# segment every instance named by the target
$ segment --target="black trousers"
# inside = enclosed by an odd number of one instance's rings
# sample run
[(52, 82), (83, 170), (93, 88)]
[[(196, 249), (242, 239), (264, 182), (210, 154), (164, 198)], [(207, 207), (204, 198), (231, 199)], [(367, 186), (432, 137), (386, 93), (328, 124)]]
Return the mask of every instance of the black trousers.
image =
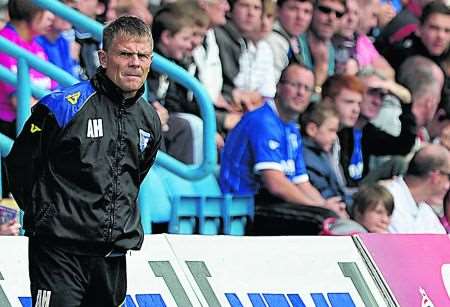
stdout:
[(30, 283), (32, 298), (32, 307), (39, 307), (115, 307), (119, 306), (125, 301), (127, 283), (126, 276), (126, 255), (111, 257), (75, 255), (60, 248), (48, 245), (30, 237), (29, 246), (29, 265)]

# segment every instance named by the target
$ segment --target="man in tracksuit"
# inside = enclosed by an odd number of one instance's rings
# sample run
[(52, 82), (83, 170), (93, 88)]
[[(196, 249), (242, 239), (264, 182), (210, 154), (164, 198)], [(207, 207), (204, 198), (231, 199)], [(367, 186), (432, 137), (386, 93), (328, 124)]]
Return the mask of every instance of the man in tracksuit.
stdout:
[(7, 158), (7, 170), (14, 197), (25, 213), (24, 227), (29, 238), (29, 268), (33, 306), (67, 307), (72, 306), (118, 306), (124, 301), (126, 293), (126, 269), (125, 254), (127, 250), (140, 248), (144, 239), (137, 202), (139, 187), (154, 161), (161, 140), (160, 121), (153, 107), (141, 98), (151, 62), (153, 45), (150, 28), (136, 17), (120, 17), (103, 30), (103, 50), (99, 50), (100, 68), (93, 78), (44, 97), (36, 106)]

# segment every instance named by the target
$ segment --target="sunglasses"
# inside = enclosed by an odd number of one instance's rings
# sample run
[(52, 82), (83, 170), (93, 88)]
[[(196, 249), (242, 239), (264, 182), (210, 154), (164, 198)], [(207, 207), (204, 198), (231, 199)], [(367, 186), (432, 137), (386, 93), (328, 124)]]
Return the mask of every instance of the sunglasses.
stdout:
[(317, 6), (317, 7), (319, 11), (323, 13), (328, 15), (332, 13), (334, 13), (336, 17), (336, 18), (340, 19), (341, 18), (345, 15), (345, 12), (338, 11), (326, 6), (320, 5)]

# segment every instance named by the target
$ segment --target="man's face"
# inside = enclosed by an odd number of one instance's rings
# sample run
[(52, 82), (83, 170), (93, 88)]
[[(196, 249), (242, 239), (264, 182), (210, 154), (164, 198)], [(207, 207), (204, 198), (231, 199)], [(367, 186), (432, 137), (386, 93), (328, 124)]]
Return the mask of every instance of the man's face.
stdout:
[(379, 86), (378, 86), (382, 81), (377, 75), (373, 75), (361, 79), (365, 84), (367, 88), (367, 91), (362, 102), (361, 107), (361, 113), (366, 119), (370, 120), (374, 119), (378, 115), (383, 104), (384, 97), (387, 93), (387, 91)]
[(203, 8), (210, 19), (211, 28), (212, 27), (223, 25), (226, 23), (226, 13), (231, 9), (227, 0), (200, 0), (200, 4)]
[(345, 13), (345, 8), (343, 4), (339, 2), (330, 0), (321, 0), (315, 8), (312, 20), (312, 29), (319, 38), (323, 40), (330, 40), (335, 33), (339, 29), (340, 25), (340, 19)]
[(136, 93), (143, 85), (147, 77), (150, 68), (152, 52), (151, 45), (149, 38), (123, 36), (119, 35), (114, 38), (108, 51), (103, 50), (99, 51), (99, 58), (101, 66), (106, 69), (106, 76), (120, 88), (123, 92), (125, 97), (133, 97)]
[(430, 175), (430, 180), (429, 184), (430, 192), (430, 197), (427, 201), (433, 204), (441, 204), (445, 195), (450, 187), (450, 168), (448, 162), (446, 167), (439, 170), (433, 171)]
[(360, 8), (360, 13), (362, 17), (359, 20), (358, 28), (358, 32), (361, 33), (365, 34), (369, 32), (370, 30), (378, 25), (378, 16), (379, 4), (376, 0), (371, 2), (366, 5), (361, 5)]
[(80, 12), (92, 18), (94, 18), (98, 15), (102, 14), (105, 8), (104, 5), (97, 0), (81, 0), (83, 1), (78, 1), (76, 7)]
[(308, 28), (310, 24), (312, 18), (313, 10), (313, 4), (310, 2), (303, 2), (296, 0), (287, 0), (279, 9), (278, 14), (278, 18), (280, 22), (283, 27), (289, 34), (293, 36), (297, 36), (305, 32)]
[(359, 116), (361, 103), (362, 103), (363, 95), (357, 92), (345, 88), (335, 97), (334, 101), (337, 110), (339, 114), (341, 126), (346, 127), (354, 127)]
[(196, 48), (201, 45), (204, 39), (207, 32), (207, 28), (206, 27), (194, 26), (192, 31), (191, 42), (191, 48), (190, 52), (191, 52)]
[(52, 27), (51, 27), (53, 32), (54, 31), (56, 33), (60, 33), (64, 31), (70, 30), (72, 28), (72, 24), (69, 22), (61, 18), (62, 17), (55, 16), (53, 22)]
[(450, 45), (450, 16), (442, 14), (437, 13), (431, 14), (421, 27), (419, 29), (417, 33), (430, 54), (434, 56), (440, 56), (449, 49)]
[(441, 131), (439, 138), (440, 140), (440, 144), (442, 145), (450, 151), (450, 120), (446, 120), (446, 122), (442, 130)]
[(288, 115), (293, 113), (296, 115), (302, 114), (309, 104), (314, 85), (314, 76), (312, 72), (304, 68), (297, 66), (291, 66), (284, 74), (278, 84), (277, 93), (279, 98), (280, 108)]
[(438, 108), (441, 98), (441, 94), (444, 83), (444, 74), (440, 68), (435, 64), (431, 70), (435, 81), (432, 84), (420, 93), (413, 96), (412, 111), (415, 116), (418, 127), (423, 127), (427, 126), (431, 124)]
[(261, 0), (237, 0), (235, 3), (231, 13), (231, 18), (236, 26), (243, 35), (247, 37), (255, 32), (255, 31), (260, 29), (262, 13), (262, 4)]
[(339, 33), (345, 37), (349, 38), (353, 38), (353, 33), (357, 30), (359, 19), (359, 13), (360, 15), (358, 2), (355, 0), (348, 0), (347, 3), (347, 9), (346, 13), (342, 18)]

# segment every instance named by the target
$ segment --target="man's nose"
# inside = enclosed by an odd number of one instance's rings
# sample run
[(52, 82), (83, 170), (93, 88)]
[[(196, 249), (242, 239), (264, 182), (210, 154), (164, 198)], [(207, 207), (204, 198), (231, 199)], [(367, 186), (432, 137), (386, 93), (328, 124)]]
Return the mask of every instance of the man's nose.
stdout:
[(140, 64), (140, 62), (138, 54), (132, 54), (129, 59), (129, 64), (133, 66), (139, 66)]

